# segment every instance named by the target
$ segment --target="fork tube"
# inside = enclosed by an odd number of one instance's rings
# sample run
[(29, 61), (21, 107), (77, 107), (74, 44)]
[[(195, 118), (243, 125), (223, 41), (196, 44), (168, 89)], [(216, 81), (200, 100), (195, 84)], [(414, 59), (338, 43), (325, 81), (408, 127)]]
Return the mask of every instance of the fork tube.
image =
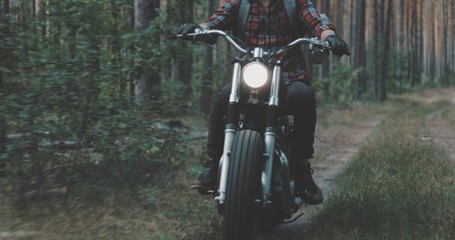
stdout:
[(265, 148), (267, 159), (265, 163), (261, 178), (262, 185), (263, 201), (264, 206), (269, 203), (269, 197), (271, 193), (272, 177), (272, 170), (275, 147), (276, 137), (276, 128), (278, 116), (279, 96), (281, 69), (279, 63), (274, 67), (273, 72), (269, 104), (267, 108), (267, 114), (265, 136)]
[(278, 107), (279, 105), (279, 93), (280, 85), (281, 69), (281, 65), (280, 67), (281, 62), (278, 62), (275, 66), (273, 70), (273, 74), (272, 79), (270, 97), (269, 106), (273, 105)]
[(236, 135), (238, 127), (239, 115), (239, 89), (240, 83), (241, 65), (239, 62), (235, 62), (232, 80), (231, 92), (229, 102), (227, 113), (227, 122), (225, 130), (225, 136), (224, 141), (223, 154), (221, 158), (221, 168), (219, 190), (219, 195), (217, 198), (218, 204), (224, 204), (225, 200), (226, 187), (228, 166), (229, 166), (229, 159), (234, 139)]

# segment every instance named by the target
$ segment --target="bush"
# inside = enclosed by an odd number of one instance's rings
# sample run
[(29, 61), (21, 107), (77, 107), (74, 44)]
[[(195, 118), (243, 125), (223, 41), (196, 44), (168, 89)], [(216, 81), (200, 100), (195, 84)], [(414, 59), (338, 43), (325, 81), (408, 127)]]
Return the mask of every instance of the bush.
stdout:
[[(336, 102), (342, 104), (346, 104), (352, 101), (352, 89), (354, 85), (355, 80), (362, 70), (363, 69), (358, 69), (354, 70), (349, 66), (345, 65), (340, 62), (337, 62), (332, 71), (327, 81), (314, 81), (315, 89), (326, 89), (325, 92), (320, 91), (320, 97), (326, 101), (332, 102)], [(328, 86), (324, 86), (325, 83)]]
[(132, 83), (141, 72), (164, 72), (168, 46), (163, 44), (158, 46), (152, 40), (159, 36), (163, 19), (159, 18), (151, 24), (150, 28), (140, 33), (128, 28), (127, 23), (114, 18), (131, 7), (127, 1), (82, 1), (65, 0), (46, 5), (47, 15), (40, 18), (24, 13), (24, 18), (16, 18), (14, 14), (8, 15), (0, 25), (2, 59), (0, 63), (0, 73), (3, 77), (0, 95), (0, 120), (6, 127), (7, 141), (0, 144), (0, 156), (2, 173), (14, 187), (19, 196), (32, 191), (44, 191), (62, 187), (66, 189), (84, 181), (90, 184), (96, 184), (115, 181), (130, 188), (145, 182), (158, 182), (165, 175), (171, 175), (177, 161), (172, 156), (179, 133), (169, 128), (157, 127), (157, 123), (162, 117), (163, 103), (150, 102), (147, 106), (138, 108), (130, 95)]

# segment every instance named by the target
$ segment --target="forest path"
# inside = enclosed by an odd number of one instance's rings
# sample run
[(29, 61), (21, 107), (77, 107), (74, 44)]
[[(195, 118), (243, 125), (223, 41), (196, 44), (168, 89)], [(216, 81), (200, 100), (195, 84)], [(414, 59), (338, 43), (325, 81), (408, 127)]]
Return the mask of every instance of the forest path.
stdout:
[[(379, 125), (385, 115), (375, 115), (363, 119), (359, 119), (357, 124), (349, 125), (342, 125), (325, 129), (318, 128), (316, 131), (316, 136), (315, 146), (316, 156), (312, 164), (315, 171), (313, 177), (318, 186), (320, 187), (323, 193), (325, 202), (329, 198), (335, 185), (337, 176), (344, 168), (354, 156), (363, 144), (367, 142), (369, 137), (376, 126)], [(305, 214), (301, 218), (294, 222), (289, 224), (278, 226), (270, 233), (262, 235), (257, 239), (262, 240), (283, 240), (300, 239), (306, 225), (310, 223), (311, 218), (323, 204), (315, 206), (308, 205), (302, 208), (298, 211)]]
[[(315, 143), (316, 154), (323, 154), (322, 158), (317, 156), (311, 166), (316, 170), (313, 176), (316, 182), (323, 192), (325, 201), (329, 198), (336, 183), (337, 175), (342, 172), (344, 168), (355, 155), (362, 145), (367, 142), (369, 137), (374, 130), (381, 122), (385, 115), (376, 115), (362, 119), (358, 119), (357, 124), (336, 126), (325, 129), (318, 128), (316, 132), (317, 139)], [(425, 129), (423, 129), (421, 139), (424, 141), (433, 141), (448, 151), (454, 161), (455, 159), (455, 128), (448, 122), (444, 119), (444, 115), (455, 106), (455, 89), (441, 89), (424, 91), (422, 96), (419, 96), (417, 100), (425, 104), (432, 104), (438, 102), (445, 101), (451, 103), (451, 105), (430, 114), (425, 117)], [(261, 240), (294, 240), (301, 239), (304, 229), (310, 224), (312, 216), (325, 204), (315, 206), (310, 206), (302, 207), (299, 211), (305, 214), (299, 219), (292, 223), (276, 227), (271, 233), (262, 235), (258, 238)]]
[(455, 88), (445, 89), (438, 91), (425, 91), (424, 93), (427, 97), (425, 103), (429, 104), (442, 101), (446, 101), (451, 103), (451, 105), (433, 113), (427, 116), (425, 122), (426, 127), (423, 138), (427, 140), (433, 141), (447, 150), (448, 154), (450, 154), (452, 160), (455, 160), (455, 128), (444, 117), (445, 114), (455, 114), (453, 110), (455, 106)]

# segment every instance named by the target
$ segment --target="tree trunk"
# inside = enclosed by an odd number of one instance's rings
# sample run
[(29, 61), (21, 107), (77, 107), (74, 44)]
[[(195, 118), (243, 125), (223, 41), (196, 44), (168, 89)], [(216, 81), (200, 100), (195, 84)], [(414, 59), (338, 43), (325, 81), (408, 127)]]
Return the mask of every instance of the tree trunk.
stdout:
[(385, 28), (383, 31), (384, 45), (382, 53), (383, 66), (382, 73), (382, 78), (380, 79), (381, 83), (381, 87), (379, 93), (379, 101), (381, 102), (385, 100), (387, 96), (386, 93), (386, 74), (388, 71), (389, 64), (388, 63), (388, 57), (390, 50), (390, 40), (391, 38), (389, 34), (391, 31), (392, 5), (392, 0), (388, 0), (387, 6), (384, 6), (385, 11), (386, 9), (386, 14), (384, 19), (383, 20), (383, 24), (385, 24)]
[(374, 84), (374, 100), (380, 103), (381, 99), (380, 94), (382, 86), (381, 83), (383, 76), (383, 67), (385, 63), (381, 57), (383, 49), (382, 48), (383, 32), (382, 25), (383, 7), (384, 3), (380, 0), (375, 0), (373, 4), (374, 14), (373, 13), (374, 19), (374, 33), (373, 38), (374, 36), (373, 44), (374, 68), (374, 76), (373, 80)]
[[(3, 116), (0, 116), (0, 155), (6, 151), (6, 129), (7, 131), (6, 121)], [(3, 50), (6, 50), (6, 46), (4, 46), (4, 39), (7, 35), (7, 30), (2, 27), (0, 29), (0, 57), (0, 68), (4, 67), (6, 63), (5, 61), (6, 57), (3, 57), (9, 55)], [(0, 0), (0, 21), (4, 27), (9, 25), (3, 23), (8, 21), (6, 16), (9, 12), (9, 0)], [(0, 98), (3, 98), (4, 84), (4, 75), (2, 71), (0, 71)], [(4, 176), (4, 169), (5, 165), (4, 161), (0, 161), (0, 176)]]
[(449, 14), (448, 7), (448, 2), (444, 1), (442, 7), (442, 13), (443, 17), (441, 18), (442, 24), (442, 33), (443, 35), (441, 41), (441, 57), (443, 57), (443, 60), (441, 61), (440, 68), (440, 73), (442, 77), (443, 77), (442, 82), (443, 85), (447, 85), (446, 76), (447, 78), (447, 72), (448, 66), (447, 68), (448, 52), (447, 43), (448, 33), (447, 33), (450, 28), (449, 27), (449, 23), (450, 19), (448, 18)]
[[(327, 61), (322, 64), (321, 68), (320, 77), (322, 79), (323, 83), (323, 96), (328, 97), (329, 97), (329, 86), (330, 84), (328, 76), (330, 75), (330, 68), (331, 66), (330, 61)], [(320, 8), (322, 9), (329, 19), (333, 22), (335, 21), (331, 14), (331, 10), (330, 6), (331, 4), (330, 0), (322, 0)], [(308, 63), (310, 65), (312, 64), (309, 60)]]
[(397, 57), (397, 61), (399, 65), (400, 66), (396, 68), (396, 72), (395, 74), (399, 77), (398, 82), (399, 80), (398, 87), (398, 93), (402, 93), (403, 89), (404, 81), (403, 77), (404, 78), (403, 74), (401, 74), (402, 68), (401, 70), (402, 55), (406, 52), (404, 51), (405, 47), (404, 40), (403, 41), (404, 36), (404, 32), (405, 26), (404, 17), (405, 13), (404, 0), (400, 0), (398, 1), (397, 12), (397, 23), (398, 21), (396, 32), (396, 36), (397, 40), (396, 43), (395, 48), (398, 52)]
[[(174, 67), (174, 72), (175, 80), (181, 83), (183, 87), (181, 96), (186, 97), (190, 96), (192, 92), (191, 85), (192, 74), (193, 58), (191, 54), (186, 55), (188, 56), (180, 57), (175, 60)], [(180, 5), (177, 11), (178, 23), (180, 24), (189, 23), (193, 23), (193, 0), (184, 0), (180, 1)]]
[[(451, 5), (451, 22), (452, 26), (451, 37), (451, 41), (448, 42), (451, 42), (451, 55), (450, 59), (451, 59), (450, 63), (451, 69), (451, 74), (455, 74), (455, 0), (452, 0)], [(455, 82), (452, 78), (452, 80), (455, 84)]]
[[(208, 114), (210, 109), (211, 101), (213, 93), (213, 49), (209, 47), (206, 47), (204, 55), (203, 75), (201, 85), (201, 91), (200, 108), (203, 113)], [(208, 0), (206, 3), (206, 17), (210, 16), (213, 12), (215, 7), (215, 0)]]
[[(449, 61), (448, 65), (450, 69), (449, 76), (455, 76), (455, 0), (452, 0), (450, 10), (451, 14), (451, 20), (450, 18), (451, 23), (451, 27), (449, 27), (450, 34), (450, 41), (448, 41), (450, 44), (450, 51), (451, 49), (449, 56), (450, 61)], [(453, 78), (452, 80), (452, 84), (455, 84), (455, 80)], [(450, 28), (451, 29), (453, 30), (450, 31)]]
[[(416, 34), (417, 40), (416, 48), (417, 56), (416, 58), (417, 62), (415, 70), (416, 72), (416, 76), (422, 76), (422, 69), (424, 56), (423, 51), (423, 43), (424, 45), (423, 37), (424, 33), (423, 32), (423, 1), (417, 1), (417, 30)], [(419, 83), (422, 83), (421, 79), (419, 79)]]
[(365, 76), (364, 72), (366, 67), (365, 62), (365, 50), (365, 19), (366, 15), (365, 14), (366, 4), (365, 0), (357, 0), (355, 6), (355, 11), (353, 15), (354, 21), (353, 27), (354, 33), (354, 40), (351, 48), (353, 61), (353, 69), (363, 69), (359, 74), (354, 82), (353, 97), (356, 100), (361, 100), (363, 92), (366, 90), (365, 81)]
[(5, 15), (9, 13), (9, 0), (1, 0), (0, 3), (0, 13), (1, 15)]
[(416, 70), (417, 68), (417, 59), (418, 55), (417, 50), (418, 39), (417, 35), (418, 28), (417, 5), (419, 1), (420, 0), (414, 0), (412, 4), (411, 5), (411, 14), (410, 18), (411, 29), (409, 33), (410, 33), (410, 41), (409, 48), (410, 52), (409, 59), (409, 75), (408, 77), (412, 86), (416, 85), (418, 83)]
[[(141, 72), (138, 78), (134, 82), (134, 94), (136, 98), (136, 102), (140, 105), (143, 106), (151, 97), (159, 95), (160, 76), (156, 73), (146, 72), (144, 65), (141, 69)], [(151, 20), (157, 17), (155, 9), (159, 6), (159, 0), (134, 0), (135, 29), (138, 31), (143, 31), (149, 27)], [(157, 46), (159, 45), (159, 36), (156, 36), (153, 43)]]

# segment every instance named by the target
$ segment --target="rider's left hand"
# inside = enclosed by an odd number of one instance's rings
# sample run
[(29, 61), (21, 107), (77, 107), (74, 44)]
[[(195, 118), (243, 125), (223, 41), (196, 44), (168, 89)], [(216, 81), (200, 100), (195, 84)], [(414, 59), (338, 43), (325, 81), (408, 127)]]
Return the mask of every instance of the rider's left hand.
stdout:
[(180, 25), (177, 31), (177, 34), (181, 35), (185, 36), (182, 38), (185, 40), (188, 40), (194, 42), (192, 43), (200, 41), (204, 42), (208, 44), (212, 44), (216, 43), (218, 36), (202, 35), (197, 36), (193, 37), (187, 36), (184, 35), (187, 35), (191, 33), (196, 33), (197, 29), (201, 30), (203, 28), (199, 25), (194, 23), (186, 23), (181, 25)]
[(350, 55), (349, 47), (347, 43), (342, 39), (338, 37), (335, 35), (331, 35), (327, 37), (326, 37), (325, 41), (327, 41), (332, 48), (332, 52), (337, 56), (340, 57), (344, 55)]
[(194, 23), (186, 23), (181, 25), (180, 25), (177, 31), (177, 34), (188, 35), (186, 34), (194, 33), (196, 29), (200, 28), (200, 26)]
[[(177, 34), (186, 35), (191, 33), (195, 33), (196, 29), (201, 29), (200, 26), (194, 23), (186, 23), (181, 25), (180, 25), (177, 31)], [(184, 37), (185, 40), (196, 40), (192, 37)]]

